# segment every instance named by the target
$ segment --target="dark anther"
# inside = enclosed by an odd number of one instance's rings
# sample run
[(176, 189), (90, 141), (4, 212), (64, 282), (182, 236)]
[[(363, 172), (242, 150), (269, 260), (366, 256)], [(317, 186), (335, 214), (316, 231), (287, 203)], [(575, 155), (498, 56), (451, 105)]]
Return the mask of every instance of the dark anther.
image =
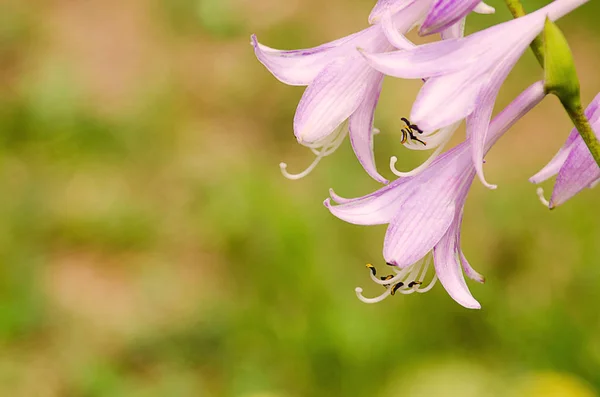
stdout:
[(420, 285), (423, 283), (421, 282), (413, 281), (409, 283), (408, 286), (410, 288), (411, 288), (416, 285)]
[(403, 144), (410, 138), (410, 139), (421, 143), (426, 147), (426, 143), (417, 138), (414, 133), (415, 131), (421, 134), (424, 132), (415, 124), (411, 124), (409, 120), (403, 117), (400, 119), (406, 124), (406, 128), (401, 129), (402, 136), (401, 141), (402, 145)]
[(389, 262), (386, 262), (386, 265), (391, 266), (395, 266), (395, 265)]
[(371, 264), (366, 264), (366, 266), (371, 272), (374, 277), (376, 274), (376, 268)]
[(392, 296), (396, 294), (395, 293), (400, 287), (404, 286), (404, 284), (403, 282), (399, 282), (399, 283), (394, 284), (392, 288), (391, 289), (391, 294)]
[[(383, 281), (389, 280), (393, 278), (395, 276), (390, 274), (390, 275), (385, 276), (381, 276), (380, 279)], [(391, 285), (389, 284), (383, 284), (384, 287), (387, 288)]]

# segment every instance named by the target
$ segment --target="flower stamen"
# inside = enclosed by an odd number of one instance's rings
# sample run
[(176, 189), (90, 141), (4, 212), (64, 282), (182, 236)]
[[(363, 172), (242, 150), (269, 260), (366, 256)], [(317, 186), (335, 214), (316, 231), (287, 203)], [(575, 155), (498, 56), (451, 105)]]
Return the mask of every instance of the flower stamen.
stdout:
[(302, 172), (295, 174), (289, 173), (287, 170), (288, 165), (284, 161), (279, 164), (281, 172), (287, 179), (295, 180), (300, 179), (310, 174), (321, 160), (323, 158), (335, 152), (342, 143), (348, 131), (347, 126), (347, 122), (341, 124), (336, 131), (328, 136), (323, 140), (309, 144), (305, 144), (303, 145), (309, 147), (316, 157), (312, 163)]
[(374, 298), (367, 298), (362, 294), (363, 289), (359, 287), (355, 289), (358, 299), (366, 303), (376, 303), (385, 299), (389, 296), (393, 296), (397, 293), (405, 295), (411, 294), (415, 292), (424, 293), (430, 290), (435, 284), (437, 280), (437, 276), (434, 271), (432, 279), (424, 288), (423, 286), (425, 277), (427, 276), (432, 260), (432, 255), (428, 255), (427, 257), (406, 268), (399, 269), (393, 265), (393, 269), (396, 275), (391, 275), (376, 277), (377, 271), (375, 267), (371, 264), (365, 265), (370, 271), (370, 277), (373, 282), (382, 286), (386, 289), (382, 294)]
[(407, 118), (402, 117), (401, 120), (406, 124), (406, 128), (402, 128), (401, 131), (402, 135), (401, 140), (401, 144), (405, 144), (408, 141), (409, 137), (411, 141), (415, 141), (420, 142), (424, 146), (428, 145), (424, 141), (420, 140), (415, 134), (415, 130), (419, 134), (423, 134), (423, 131), (415, 124), (411, 124)]

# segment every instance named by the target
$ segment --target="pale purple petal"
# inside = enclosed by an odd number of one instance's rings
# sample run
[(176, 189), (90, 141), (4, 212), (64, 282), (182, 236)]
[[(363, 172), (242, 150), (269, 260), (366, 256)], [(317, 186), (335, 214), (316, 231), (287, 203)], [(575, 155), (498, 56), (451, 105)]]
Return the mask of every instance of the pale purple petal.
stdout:
[(457, 258), (457, 253), (455, 250), (455, 228), (461, 227), (455, 223), (450, 227), (442, 238), (438, 242), (433, 250), (434, 264), (435, 270), (440, 282), (453, 299), (464, 307), (474, 309), (480, 309), (481, 305), (475, 300), (466, 284), (462, 271), (461, 265)]
[[(412, 192), (416, 187), (407, 183), (408, 181), (397, 180), (393, 183), (365, 197), (354, 199), (343, 199), (336, 195), (332, 195), (335, 201), (339, 202), (339, 205), (332, 205), (329, 199), (324, 200), (324, 204), (330, 211), (335, 216), (347, 222), (360, 225), (375, 225), (389, 223), (398, 211), (406, 199), (410, 197)], [(404, 184), (403, 188), (397, 187)]]
[[(565, 143), (545, 167), (529, 179), (529, 181), (536, 184), (544, 181), (557, 174), (567, 158), (571, 150), (571, 147), (579, 136), (577, 129), (573, 128)], [(597, 110), (600, 108), (600, 94), (598, 94), (590, 103), (586, 109), (585, 112), (586, 117), (594, 128), (600, 128), (600, 111)]]
[(379, 97), (383, 80), (383, 74), (377, 73), (376, 77), (369, 84), (369, 88), (362, 103), (350, 117), (349, 122), (349, 135), (352, 146), (357, 158), (365, 170), (372, 178), (381, 183), (387, 184), (388, 180), (379, 174), (376, 168), (373, 149), (373, 127), (374, 113)]
[(488, 136), (486, 141), (484, 153), (487, 153), (497, 140), (519, 120), (532, 109), (543, 100), (546, 94), (543, 81), (539, 81), (532, 84), (520, 94), (506, 107), (494, 117), (489, 126)]
[(411, 111), (410, 119), (426, 131), (434, 131), (465, 118), (475, 109), (477, 96), (487, 79), (483, 76), (474, 75), (472, 71), (468, 71), (455, 73), (440, 77), (434, 77), (427, 80), (418, 94)]
[(528, 41), (522, 41), (521, 43), (517, 43), (514, 48), (500, 64), (491, 73), (490, 80), (477, 97), (478, 106), (474, 112), (467, 118), (467, 134), (471, 138), (472, 146), (472, 158), (478, 177), (485, 186), (494, 190), (497, 186), (488, 183), (485, 179), (483, 171), (483, 160), (490, 121), (497, 95), (504, 81), (514, 65), (528, 45)]
[[(384, 242), (384, 257), (386, 262), (394, 264), (400, 267), (405, 267), (411, 265), (426, 255), (447, 231), (455, 214), (455, 207), (452, 201), (441, 197), (441, 191), (428, 191), (427, 187), (424, 187), (425, 193), (415, 193), (409, 200), (405, 200), (399, 210), (398, 216), (390, 222)], [(431, 203), (436, 199), (443, 203)]]
[(284, 83), (290, 85), (309, 85), (326, 65), (332, 61), (329, 52), (342, 42), (348, 41), (348, 37), (334, 42), (325, 44), (311, 49), (286, 51), (273, 49), (258, 43), (256, 36), (252, 34), (251, 41), (258, 59), (275, 77)]
[(356, 46), (364, 46), (371, 49), (370, 43), (377, 42), (376, 38), (381, 35), (377, 26), (372, 26), (358, 32), (313, 48), (293, 50), (282, 50), (274, 49), (259, 43), (255, 35), (251, 35), (251, 43), (260, 62), (279, 80), (289, 85), (308, 85), (314, 80), (324, 67), (337, 58), (355, 54)]
[[(456, 222), (456, 227), (454, 227), (455, 237), (455, 246), (454, 250), (458, 253), (460, 262), (465, 273), (469, 278), (480, 283), (485, 283), (485, 278), (472, 267), (465, 256), (461, 248), (461, 229), (463, 214), (464, 211), (461, 208), (461, 211)], [(463, 203), (462, 208), (464, 205), (464, 201)]]
[(368, 53), (364, 51), (361, 53), (372, 67), (387, 75), (395, 77), (411, 79), (431, 77), (456, 72), (462, 70), (475, 62), (477, 57), (473, 58), (469, 56), (470, 51), (465, 45), (464, 41), (458, 40), (445, 40), (445, 41), (420, 45), (409, 51), (395, 51), (384, 53)]
[(480, 0), (435, 0), (423, 23), (419, 31), (420, 35), (426, 35), (439, 32), (451, 26), (463, 18), (475, 8), (480, 2)]
[(537, 184), (542, 182), (550, 178), (558, 173), (560, 169), (563, 165), (567, 158), (570, 152), (571, 146), (575, 141), (579, 134), (576, 128), (573, 128), (564, 145), (559, 150), (546, 166), (545, 166), (537, 173), (529, 179), (530, 182)]
[(323, 70), (306, 90), (301, 99), (294, 118), (294, 132), (299, 142), (304, 143), (316, 143), (327, 137), (359, 107), (368, 88), (367, 83), (372, 75), (377, 74), (359, 57), (345, 59), (339, 59), (327, 66)]
[(403, 50), (411, 49), (416, 47), (414, 43), (407, 39), (404, 35), (400, 33), (398, 28), (394, 20), (390, 14), (384, 14), (380, 23), (380, 25), (387, 39), (391, 45), (399, 49), (405, 49)]
[(385, 14), (394, 14), (408, 7), (417, 2), (423, 2), (423, 0), (378, 0), (371, 12), (368, 19), (371, 24), (378, 22)]
[(404, 267), (412, 264), (426, 255), (445, 233), (454, 218), (456, 210), (456, 200), (465, 181), (465, 168), (471, 166), (468, 156), (468, 145), (459, 145), (433, 163), (428, 170), (412, 178), (411, 186), (416, 186), (409, 198), (405, 198), (395, 217), (391, 222), (386, 233), (383, 252), (386, 262), (392, 263), (400, 267)]
[(464, 37), (464, 34), (466, 18), (461, 18), (458, 22), (451, 26), (443, 30), (440, 34), (442, 39), (446, 40)]
[(569, 154), (564, 164), (558, 174), (554, 189), (551, 197), (549, 207), (552, 208), (562, 204), (585, 188), (591, 185), (600, 178), (600, 169), (594, 160), (582, 139), (579, 137), (572, 146)]

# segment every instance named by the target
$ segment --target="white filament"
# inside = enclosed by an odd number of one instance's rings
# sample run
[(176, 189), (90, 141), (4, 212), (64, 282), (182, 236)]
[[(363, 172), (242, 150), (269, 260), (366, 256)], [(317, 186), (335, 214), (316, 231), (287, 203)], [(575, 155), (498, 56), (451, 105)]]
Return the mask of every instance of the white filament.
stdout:
[(397, 161), (397, 157), (393, 155), (390, 159), (390, 169), (396, 176), (400, 177), (404, 177), (413, 176), (418, 174), (428, 167), (439, 155), (445, 147), (447, 142), (445, 144), (439, 145), (429, 158), (424, 162), (420, 165), (412, 170), (407, 172), (398, 171), (395, 165)]
[(347, 134), (347, 122), (344, 122), (323, 140), (309, 144), (303, 144), (304, 146), (309, 147), (316, 157), (312, 163), (302, 172), (295, 174), (289, 173), (287, 170), (288, 165), (284, 161), (279, 164), (283, 176), (289, 179), (294, 180), (300, 179), (310, 174), (321, 160), (323, 158), (335, 152), (341, 144)]
[(544, 192), (543, 188), (539, 187), (538, 187), (536, 191), (536, 192), (541, 203), (545, 206), (549, 208), (550, 208), (550, 204), (548, 200), (544, 197)]
[[(373, 298), (367, 298), (362, 294), (363, 289), (359, 287), (355, 289), (358, 299), (365, 303), (376, 303), (385, 299), (390, 296), (393, 286), (401, 281), (404, 285), (401, 287), (397, 288), (395, 292), (405, 295), (412, 294), (416, 292), (420, 293), (424, 293), (432, 289), (437, 280), (437, 276), (434, 271), (433, 277), (427, 286), (423, 287), (422, 284), (429, 271), (432, 261), (432, 255), (428, 255), (427, 257), (406, 268), (400, 269), (394, 267), (393, 270), (397, 275), (387, 280), (382, 280), (377, 278), (369, 268), (370, 277), (376, 284), (385, 286), (386, 290), (380, 295)], [(411, 282), (415, 282), (412, 287), (407, 287)]]

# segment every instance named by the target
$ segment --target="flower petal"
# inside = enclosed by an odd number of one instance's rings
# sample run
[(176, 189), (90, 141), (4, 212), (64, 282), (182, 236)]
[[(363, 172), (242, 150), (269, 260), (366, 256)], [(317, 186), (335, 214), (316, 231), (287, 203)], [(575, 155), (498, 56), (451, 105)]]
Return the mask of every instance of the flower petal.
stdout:
[(307, 49), (291, 50), (279, 50), (268, 47), (258, 42), (256, 35), (251, 35), (251, 43), (254, 47), (255, 53), (260, 62), (278, 79), (284, 83), (290, 85), (308, 85), (314, 80), (324, 67), (337, 57), (355, 53), (355, 48), (363, 42), (369, 42), (377, 32), (377, 27), (373, 26), (358, 32), (319, 46)]
[(452, 222), (456, 208), (448, 199), (442, 204), (422, 202), (424, 200), (432, 201), (431, 197), (441, 197), (443, 193), (436, 191), (430, 191), (424, 194), (414, 194), (409, 199), (405, 200), (399, 210), (398, 216), (391, 221), (387, 231), (384, 243), (384, 257), (386, 262), (394, 264), (402, 268), (410, 265), (422, 258), (437, 244)]
[[(367, 196), (355, 199), (344, 199), (336, 195), (332, 195), (335, 201), (339, 202), (339, 205), (332, 205), (329, 199), (324, 200), (324, 204), (330, 211), (335, 216), (347, 222), (360, 225), (375, 225), (389, 223), (394, 216), (395, 216), (405, 200), (411, 196), (414, 186), (407, 183), (409, 178), (403, 180), (399, 179), (377, 191)], [(398, 186), (406, 184), (406, 189), (402, 187)]]
[(477, 95), (486, 81), (485, 76), (477, 75), (470, 70), (431, 78), (427, 80), (421, 89), (413, 105), (410, 116), (412, 121), (426, 131), (434, 131), (461, 120), (473, 112), (476, 106)]
[(461, 18), (458, 22), (440, 32), (442, 40), (447, 40), (456, 38), (460, 38), (464, 37), (464, 34), (466, 18)]
[(386, 13), (382, 17), (380, 24), (382, 30), (390, 44), (395, 47), (399, 49), (411, 49), (417, 46), (409, 40), (402, 34), (400, 33), (398, 28), (391, 14)]
[(456, 233), (456, 228), (461, 226), (454, 223), (447, 231), (447, 232), (433, 249), (434, 265), (438, 278), (450, 296), (457, 302), (466, 308), (475, 309), (480, 309), (481, 305), (472, 295), (466, 283), (462, 272), (461, 265), (457, 259), (457, 253), (455, 250), (454, 237)]
[(483, 159), (486, 148), (487, 137), (492, 113), (498, 93), (503, 83), (516, 62), (527, 47), (529, 41), (523, 40), (515, 44), (514, 48), (507, 54), (505, 59), (491, 72), (488, 84), (484, 86), (477, 98), (478, 105), (476, 109), (467, 119), (467, 133), (471, 140), (472, 144), (472, 158), (478, 177), (485, 186), (494, 190), (497, 186), (488, 183), (485, 179), (483, 171)]
[(419, 31), (419, 34), (426, 35), (439, 32), (450, 27), (464, 17), (479, 5), (480, 0), (435, 0), (428, 13)]
[(339, 59), (326, 66), (304, 93), (299, 103), (294, 119), (294, 132), (299, 142), (305, 144), (316, 143), (326, 138), (357, 109), (364, 99), (367, 88), (367, 83), (377, 72), (370, 69), (363, 60), (358, 57)]
[(573, 128), (565, 143), (548, 163), (547, 165), (543, 167), (540, 171), (533, 176), (529, 178), (529, 182), (537, 184), (540, 183), (548, 179), (557, 174), (569, 155), (571, 147), (575, 140), (579, 135), (579, 134), (576, 128)]
[(395, 77), (411, 79), (430, 77), (451, 73), (462, 70), (476, 61), (467, 55), (464, 42), (460, 40), (446, 40), (444, 41), (420, 45), (409, 51), (395, 51), (383, 53), (369, 53), (362, 51), (361, 53), (372, 67), (387, 75)]
[(383, 80), (383, 74), (377, 73), (376, 77), (368, 84), (370, 88), (366, 93), (363, 102), (350, 117), (349, 124), (349, 135), (352, 146), (357, 158), (365, 170), (372, 178), (381, 183), (387, 184), (388, 180), (379, 174), (376, 168), (373, 150), (373, 127), (374, 113), (379, 97)]
[[(470, 264), (466, 258), (461, 248), (461, 230), (463, 215), (464, 211), (462, 209), (456, 221), (456, 226), (454, 227), (455, 237), (455, 245), (454, 250), (458, 253), (460, 262), (465, 273), (469, 278), (480, 283), (484, 283), (486, 278), (476, 271)], [(463, 206), (464, 208), (464, 201)]]
[(408, 7), (416, 2), (423, 1), (421, 0), (378, 0), (371, 12), (368, 20), (371, 25), (377, 22), (386, 14), (394, 14)]
[(580, 136), (576, 140), (572, 146), (569, 154), (558, 174), (553, 192), (550, 201), (549, 209), (562, 204), (585, 188), (591, 185), (600, 178), (600, 169), (592, 157), (587, 147)]
[[(569, 155), (573, 144), (579, 136), (577, 129), (573, 128), (565, 143), (545, 167), (529, 179), (529, 181), (536, 184), (544, 181), (557, 174)], [(597, 110), (600, 108), (600, 94), (597, 95), (590, 103), (586, 109), (585, 114), (590, 123), (594, 128), (597, 124), (600, 129), (600, 111)]]
[(412, 180), (409, 186), (416, 187), (404, 197), (402, 205), (398, 207), (397, 214), (391, 222), (386, 233), (383, 252), (386, 262), (402, 267), (409, 266), (426, 255), (446, 232), (453, 220), (456, 210), (456, 200), (461, 191), (462, 186), (469, 176), (465, 171), (465, 167), (471, 166), (468, 156), (468, 145), (459, 145), (435, 161), (429, 169), (411, 178), (400, 178)]
[(290, 85), (309, 85), (321, 71), (332, 59), (327, 55), (331, 49), (335, 48), (337, 42), (328, 43), (311, 49), (286, 51), (273, 49), (263, 45), (258, 42), (256, 36), (252, 34), (251, 41), (258, 59), (275, 77), (284, 83)]

